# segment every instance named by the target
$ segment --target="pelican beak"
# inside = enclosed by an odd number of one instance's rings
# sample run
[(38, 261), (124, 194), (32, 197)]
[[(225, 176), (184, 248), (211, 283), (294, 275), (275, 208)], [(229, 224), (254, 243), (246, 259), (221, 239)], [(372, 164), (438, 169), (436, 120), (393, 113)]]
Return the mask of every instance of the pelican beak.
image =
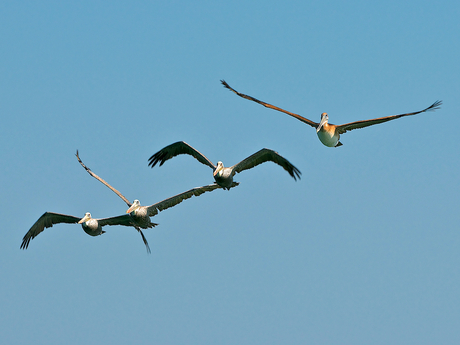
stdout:
[(320, 131), (324, 124), (328, 122), (327, 116), (322, 116), (321, 120), (317, 128), (317, 134)]
[(129, 214), (130, 213), (136, 210), (141, 207), (139, 200), (136, 199), (129, 208), (129, 209), (125, 212)]
[(214, 172), (213, 173), (214, 178), (219, 172), (220, 171), (223, 169), (223, 165), (222, 164), (218, 164), (218, 165)]
[(82, 219), (78, 221), (78, 224), (80, 224), (84, 223), (90, 219), (91, 218), (87, 215), (89, 214), (85, 214), (85, 215)]

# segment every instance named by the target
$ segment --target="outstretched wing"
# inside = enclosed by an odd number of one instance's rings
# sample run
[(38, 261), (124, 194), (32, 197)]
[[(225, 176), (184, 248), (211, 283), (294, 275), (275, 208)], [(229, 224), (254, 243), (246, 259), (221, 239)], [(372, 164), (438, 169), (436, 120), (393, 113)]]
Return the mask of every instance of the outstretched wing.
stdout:
[(34, 238), (46, 228), (52, 227), (54, 224), (65, 223), (77, 223), (81, 218), (68, 215), (61, 214), (48, 212), (45, 212), (34, 224), (30, 229), (25, 235), (23, 239), (22, 243), (20, 247), (22, 249), (27, 249), (31, 240)]
[(246, 99), (253, 101), (262, 105), (265, 107), (282, 112), (291, 116), (315, 128), (318, 127), (319, 123), (317, 123), (306, 118), (300, 115), (290, 112), (278, 107), (259, 100), (255, 98), (248, 95), (243, 94), (230, 87), (228, 83), (223, 80), (220, 81), (223, 85), (223, 86), (232, 91), (239, 96)]
[(196, 159), (203, 164), (207, 165), (213, 169), (217, 168), (207, 157), (191, 146), (183, 141), (179, 141), (165, 147), (153, 155), (149, 159), (149, 166), (153, 167), (159, 162), (161, 167), (164, 163), (164, 162), (178, 155), (183, 154), (188, 154), (192, 156)]
[(420, 111), (415, 112), (396, 115), (367, 120), (353, 122), (341, 125), (336, 126), (336, 129), (339, 134), (342, 134), (346, 132), (351, 130), (358, 129), (382, 123), (396, 119), (406, 116), (414, 115), (428, 111), (432, 111), (440, 108), (442, 101), (438, 100), (428, 107)]
[(301, 172), (291, 163), (275, 151), (265, 148), (257, 152), (240, 162), (230, 168), (235, 172), (240, 172), (244, 170), (250, 169), (258, 165), (268, 161), (271, 161), (279, 165), (285, 169), (295, 180), (300, 177)]
[[(147, 207), (148, 211), (148, 214), (150, 217), (155, 215), (159, 212), (176, 205), (187, 199), (191, 198), (193, 196), (198, 196), (206, 192), (209, 192), (222, 187), (215, 183), (213, 184), (194, 188), (187, 191), (166, 199), (160, 202), (154, 204)], [(233, 187), (238, 185), (238, 183), (234, 183)]]
[(128, 206), (129, 207), (131, 207), (132, 203), (131, 203), (117, 190), (109, 184), (104, 180), (90, 170), (81, 160), (79, 156), (78, 150), (77, 149), (76, 156), (79, 162), (86, 171), (93, 177), (98, 180), (110, 189), (120, 197)]
[(131, 226), (135, 226), (135, 224), (132, 219), (132, 218), (129, 214), (126, 214), (122, 215), (113, 217), (97, 219), (97, 220), (101, 226), (109, 225), (110, 226), (116, 225)]

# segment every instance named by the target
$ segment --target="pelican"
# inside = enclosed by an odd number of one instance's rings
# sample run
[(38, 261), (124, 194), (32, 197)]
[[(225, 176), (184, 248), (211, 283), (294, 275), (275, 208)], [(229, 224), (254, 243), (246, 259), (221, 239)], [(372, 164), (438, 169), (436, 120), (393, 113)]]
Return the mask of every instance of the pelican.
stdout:
[[(32, 226), (23, 238), (23, 239), (20, 249), (27, 249), (31, 240), (39, 234), (46, 228), (52, 227), (53, 225), (61, 223), (76, 224), (81, 224), (84, 231), (91, 236), (97, 236), (106, 232), (102, 230), (102, 226), (111, 225), (136, 226), (133, 222), (132, 218), (128, 215), (123, 215), (114, 217), (97, 219), (92, 218), (90, 213), (88, 211), (83, 218), (62, 214), (50, 212), (45, 212)], [(150, 252), (148, 244), (144, 236), (141, 231), (141, 234), (147, 249)]]
[(200, 162), (212, 168), (214, 172), (213, 175), (216, 183), (225, 189), (229, 190), (232, 188), (233, 178), (235, 174), (245, 170), (250, 169), (264, 162), (271, 161), (283, 167), (295, 180), (300, 177), (300, 171), (286, 159), (273, 150), (264, 148), (238, 163), (230, 167), (224, 167), (223, 163), (220, 161), (215, 165), (205, 156), (188, 144), (182, 141), (179, 141), (163, 148), (149, 158), (149, 166), (154, 167), (159, 161), (161, 166), (166, 161), (180, 154), (188, 154), (192, 156)]
[(440, 108), (442, 101), (438, 100), (428, 107), (420, 111), (415, 112), (389, 116), (372, 119), (353, 122), (341, 125), (335, 125), (328, 123), (329, 118), (327, 113), (322, 113), (320, 122), (317, 123), (297, 114), (290, 112), (247, 95), (241, 93), (229, 86), (227, 82), (221, 79), (221, 82), (225, 87), (241, 97), (258, 103), (264, 106), (284, 113), (296, 118), (301, 121), (315, 128), (319, 139), (326, 147), (337, 147), (343, 145), (340, 141), (340, 135), (349, 131), (366, 127), (400, 118), (406, 116), (414, 115), (428, 111), (432, 111)]
[[(151, 222), (150, 218), (162, 211), (168, 208), (172, 207), (193, 196), (198, 196), (206, 192), (209, 192), (223, 187), (217, 184), (208, 185), (200, 187), (193, 188), (187, 191), (166, 199), (160, 202), (147, 206), (141, 206), (140, 201), (136, 199), (132, 204), (117, 190), (89, 169), (81, 160), (77, 151), (76, 156), (79, 162), (82, 166), (90, 175), (98, 180), (110, 189), (122, 199), (129, 207), (126, 212), (139, 231), (142, 232), (139, 228), (144, 229), (159, 225)], [(234, 182), (229, 187), (234, 187), (238, 185), (238, 183)]]

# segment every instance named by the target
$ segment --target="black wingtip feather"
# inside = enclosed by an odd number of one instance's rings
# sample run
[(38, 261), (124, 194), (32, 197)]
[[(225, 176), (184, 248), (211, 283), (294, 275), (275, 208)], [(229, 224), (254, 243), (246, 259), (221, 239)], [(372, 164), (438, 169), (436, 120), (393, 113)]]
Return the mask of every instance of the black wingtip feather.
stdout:
[(440, 109), (440, 108), (442, 104), (442, 100), (438, 100), (432, 104), (427, 110), (433, 110)]

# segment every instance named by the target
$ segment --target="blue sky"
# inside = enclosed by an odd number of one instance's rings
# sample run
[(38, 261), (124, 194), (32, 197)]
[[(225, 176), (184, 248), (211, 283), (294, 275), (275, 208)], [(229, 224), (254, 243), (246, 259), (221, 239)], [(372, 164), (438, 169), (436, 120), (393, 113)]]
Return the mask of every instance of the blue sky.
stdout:
[[(0, 329), (4, 342), (10, 344), (127, 344), (218, 344), (409, 344), (457, 343), (460, 339), (460, 280), (459, 149), (460, 5), (455, 1), (387, 1), (382, 3), (357, 1), (214, 2), (102, 2), (4, 1), (0, 6), (0, 83), (2, 190)], [(84, 163), (129, 198), (148, 206), (185, 190), (214, 182), (209, 168), (184, 155), (151, 170), (147, 165), (148, 157), (163, 147), (181, 139), (189, 143), (214, 161), (230, 166), (264, 147), (276, 150), (301, 170), (303, 179), (296, 182), (277, 165), (267, 163), (235, 176), (240, 186), (229, 191), (218, 190), (187, 201), (152, 218), (160, 226), (144, 231), (153, 253), (148, 256), (140, 237), (133, 229), (111, 226), (103, 236), (91, 238), (77, 225), (59, 224), (37, 236), (25, 252), (19, 249), (23, 235), (45, 211), (83, 216), (86, 211), (99, 218), (125, 213), (125, 203), (81, 168), (74, 155), (77, 148)], [(442, 109), (343, 134), (340, 149), (323, 147), (312, 128), (288, 116), (240, 98), (222, 87), (221, 78), (237, 90), (319, 122), (321, 112), (328, 112), (331, 123), (336, 124), (420, 110), (441, 99)]]

